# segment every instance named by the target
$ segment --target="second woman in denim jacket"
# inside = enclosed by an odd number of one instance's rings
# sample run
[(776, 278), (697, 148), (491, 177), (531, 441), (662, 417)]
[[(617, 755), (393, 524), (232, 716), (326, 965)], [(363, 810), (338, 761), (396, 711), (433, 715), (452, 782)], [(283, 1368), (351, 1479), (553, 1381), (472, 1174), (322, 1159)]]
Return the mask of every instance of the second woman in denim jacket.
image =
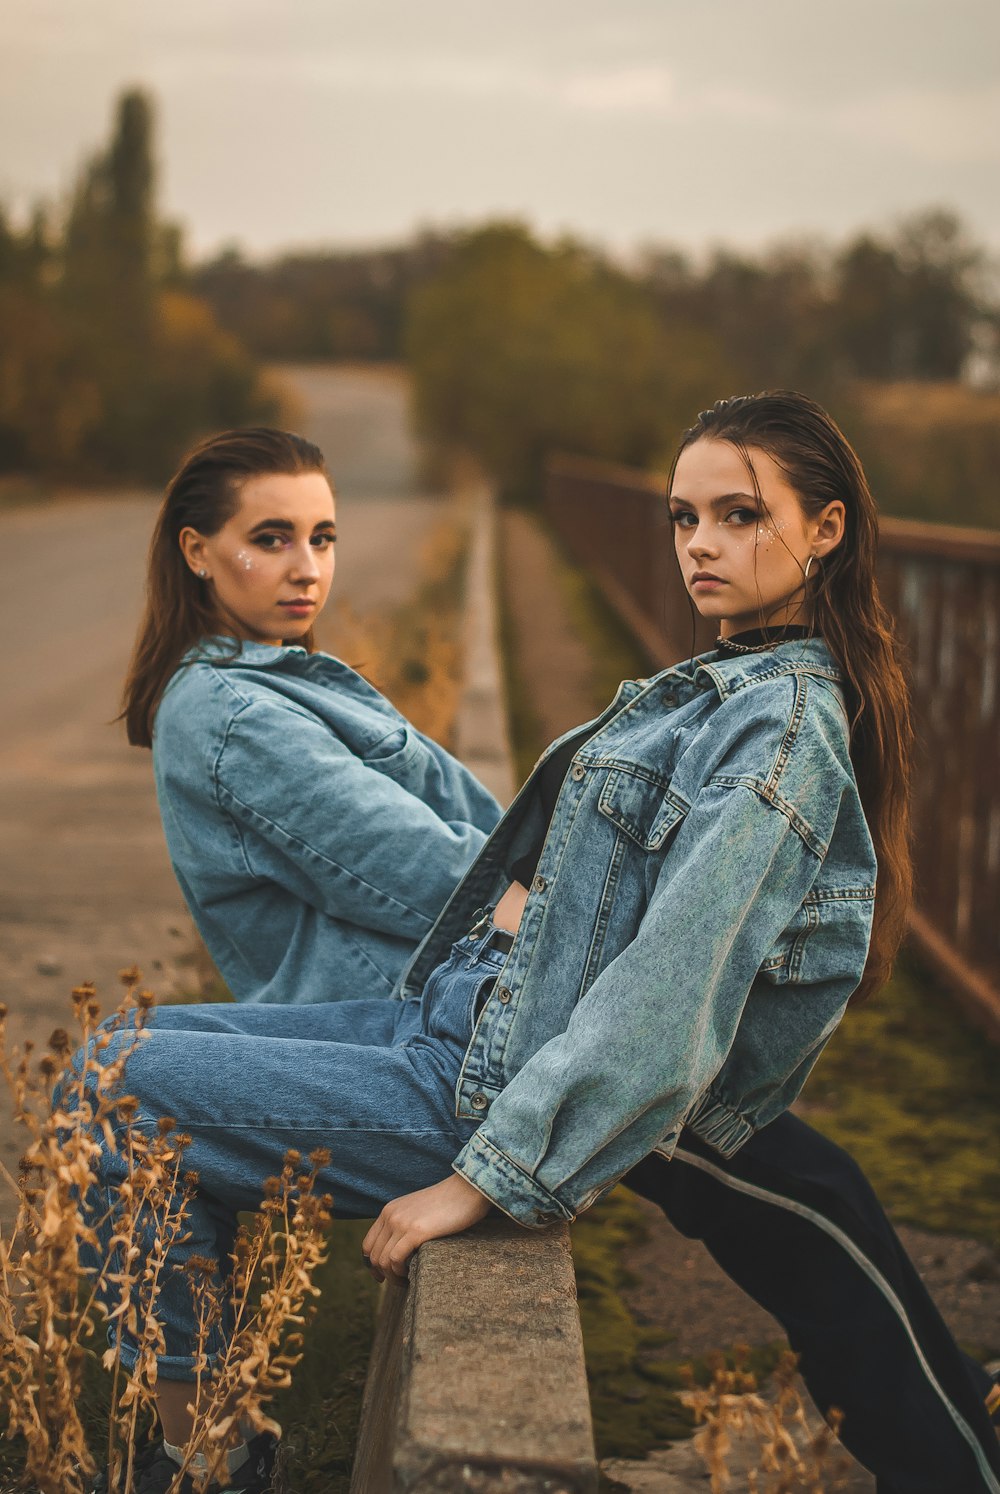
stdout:
[[(460, 885), (404, 977), (400, 996), (416, 996), (481, 906), (499, 898), (526, 847), (545, 840), (503, 976), (479, 1016), (456, 1086), (456, 1114), (480, 1124), (452, 1166), (521, 1224), (537, 1226), (577, 1215), (640, 1157), (655, 1149), (669, 1155), (683, 1124), (727, 1155), (792, 1102), (863, 976), (875, 894), (875, 857), (853, 774), (839, 670), (821, 639), (784, 643), (772, 653), (720, 657), (717, 651), (668, 670), (647, 682), (627, 682), (606, 715), (553, 745)], [(536, 781), (547, 759), (576, 745), (547, 830), (539, 822)]]

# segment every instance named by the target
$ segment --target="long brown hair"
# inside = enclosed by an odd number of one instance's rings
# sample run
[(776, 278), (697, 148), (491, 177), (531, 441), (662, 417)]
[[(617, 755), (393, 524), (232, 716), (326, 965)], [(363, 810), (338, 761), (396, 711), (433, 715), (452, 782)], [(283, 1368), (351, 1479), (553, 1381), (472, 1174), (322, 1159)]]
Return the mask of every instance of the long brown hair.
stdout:
[[(220, 628), (209, 590), (191, 571), (180, 548), (179, 535), (188, 525), (206, 537), (216, 534), (237, 511), (242, 484), (253, 477), (318, 472), (329, 478), (322, 452), (316, 445), (293, 433), (263, 426), (222, 432), (205, 439), (190, 451), (166, 488), (149, 549), (145, 608), (123, 689), (122, 712), (130, 744), (151, 747), (154, 715), (167, 684), (188, 650)], [(311, 652), (315, 649), (312, 629), (294, 641)]]
[(913, 875), (910, 842), (910, 778), (913, 744), (910, 698), (892, 621), (880, 598), (876, 573), (878, 514), (860, 460), (832, 418), (809, 397), (787, 390), (725, 399), (701, 414), (679, 443), (670, 476), (682, 451), (703, 437), (728, 442), (738, 450), (750, 474), (759, 500), (764, 503), (749, 451), (762, 450), (781, 468), (807, 515), (815, 515), (834, 499), (845, 503), (845, 530), (841, 540), (806, 582), (806, 600), (812, 607), (812, 630), (824, 639), (842, 670), (850, 724), (850, 753), (863, 807), (875, 849), (878, 870), (872, 936), (863, 978), (853, 999), (864, 1000), (886, 982), (903, 936), (912, 896)]

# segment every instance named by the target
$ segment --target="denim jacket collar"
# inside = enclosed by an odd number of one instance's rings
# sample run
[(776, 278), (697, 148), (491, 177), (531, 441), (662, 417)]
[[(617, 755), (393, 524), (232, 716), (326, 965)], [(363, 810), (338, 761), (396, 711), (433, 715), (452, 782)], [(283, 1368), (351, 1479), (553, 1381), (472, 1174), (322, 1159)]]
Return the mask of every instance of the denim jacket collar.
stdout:
[(792, 640), (771, 649), (742, 654), (730, 655), (716, 649), (695, 657), (675, 670), (694, 678), (700, 673), (710, 678), (723, 700), (749, 685), (789, 674), (809, 674), (842, 683), (843, 675), (828, 646), (821, 637)]
[(308, 651), (300, 645), (273, 645), (238, 639), (227, 635), (211, 635), (199, 640), (186, 651), (181, 662), (185, 664), (194, 662), (235, 663), (252, 667), (272, 667), (281, 663), (291, 656), (308, 657)]

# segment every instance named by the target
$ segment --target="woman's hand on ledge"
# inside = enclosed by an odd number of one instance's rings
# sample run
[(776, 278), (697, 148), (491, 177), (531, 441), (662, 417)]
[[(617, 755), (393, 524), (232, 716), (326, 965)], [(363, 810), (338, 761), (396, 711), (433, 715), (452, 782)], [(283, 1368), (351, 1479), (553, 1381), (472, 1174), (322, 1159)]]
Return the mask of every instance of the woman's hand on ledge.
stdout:
[(410, 1256), (425, 1241), (461, 1232), (485, 1217), (491, 1207), (490, 1201), (456, 1172), (438, 1184), (396, 1198), (385, 1206), (363, 1241), (362, 1250), (374, 1275), (380, 1282), (391, 1276), (406, 1279)]

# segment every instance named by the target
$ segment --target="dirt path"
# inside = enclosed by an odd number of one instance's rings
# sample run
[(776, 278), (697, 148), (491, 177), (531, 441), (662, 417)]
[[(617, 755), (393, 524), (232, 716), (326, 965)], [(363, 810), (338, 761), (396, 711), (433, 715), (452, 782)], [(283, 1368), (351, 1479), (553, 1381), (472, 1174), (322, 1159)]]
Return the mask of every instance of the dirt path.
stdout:
[[(10, 1007), (15, 1035), (42, 1041), (66, 1019), (68, 989), (82, 979), (95, 979), (107, 1005), (115, 999), (117, 970), (135, 961), (159, 995), (199, 987), (199, 946), (170, 867), (160, 829), (148, 754), (128, 747), (113, 717), (141, 603), (145, 554), (155, 510), (154, 494), (75, 497), (0, 513), (2, 544), (0, 695), (4, 703), (0, 764), (0, 998)], [(336, 479), (338, 454), (344, 455), (338, 510), (340, 538), (334, 594), (362, 613), (400, 606), (418, 582), (420, 545), (442, 512), (443, 499), (420, 493), (406, 415), (406, 384), (396, 373), (316, 368), (286, 371), (301, 399), (303, 429), (324, 443)], [(0, 1107), (0, 1157), (9, 1167), (19, 1151), (3, 1103)], [(335, 611), (319, 630), (324, 646), (336, 648)], [(0, 1217), (6, 1210), (7, 1192), (0, 1187)]]
[[(557, 575), (558, 563), (550, 540), (529, 515), (507, 511), (502, 525), (503, 587), (508, 614), (508, 635), (516, 654), (517, 672), (528, 710), (548, 740), (586, 718), (605, 703), (595, 700), (592, 662), (569, 617)], [(670, 1352), (681, 1359), (742, 1342), (762, 1346), (783, 1337), (777, 1323), (728, 1279), (700, 1244), (678, 1235), (655, 1206), (639, 1200), (648, 1225), (648, 1240), (632, 1248), (626, 1260), (638, 1283), (626, 1298), (638, 1321), (674, 1336)], [(954, 1334), (962, 1342), (1000, 1345), (1000, 1271), (995, 1254), (974, 1241), (904, 1227), (899, 1232)], [(628, 1487), (649, 1494), (692, 1494), (707, 1487), (701, 1460), (682, 1444), (641, 1464), (614, 1460), (605, 1470)], [(874, 1481), (855, 1464), (848, 1490), (853, 1494), (874, 1489)]]

